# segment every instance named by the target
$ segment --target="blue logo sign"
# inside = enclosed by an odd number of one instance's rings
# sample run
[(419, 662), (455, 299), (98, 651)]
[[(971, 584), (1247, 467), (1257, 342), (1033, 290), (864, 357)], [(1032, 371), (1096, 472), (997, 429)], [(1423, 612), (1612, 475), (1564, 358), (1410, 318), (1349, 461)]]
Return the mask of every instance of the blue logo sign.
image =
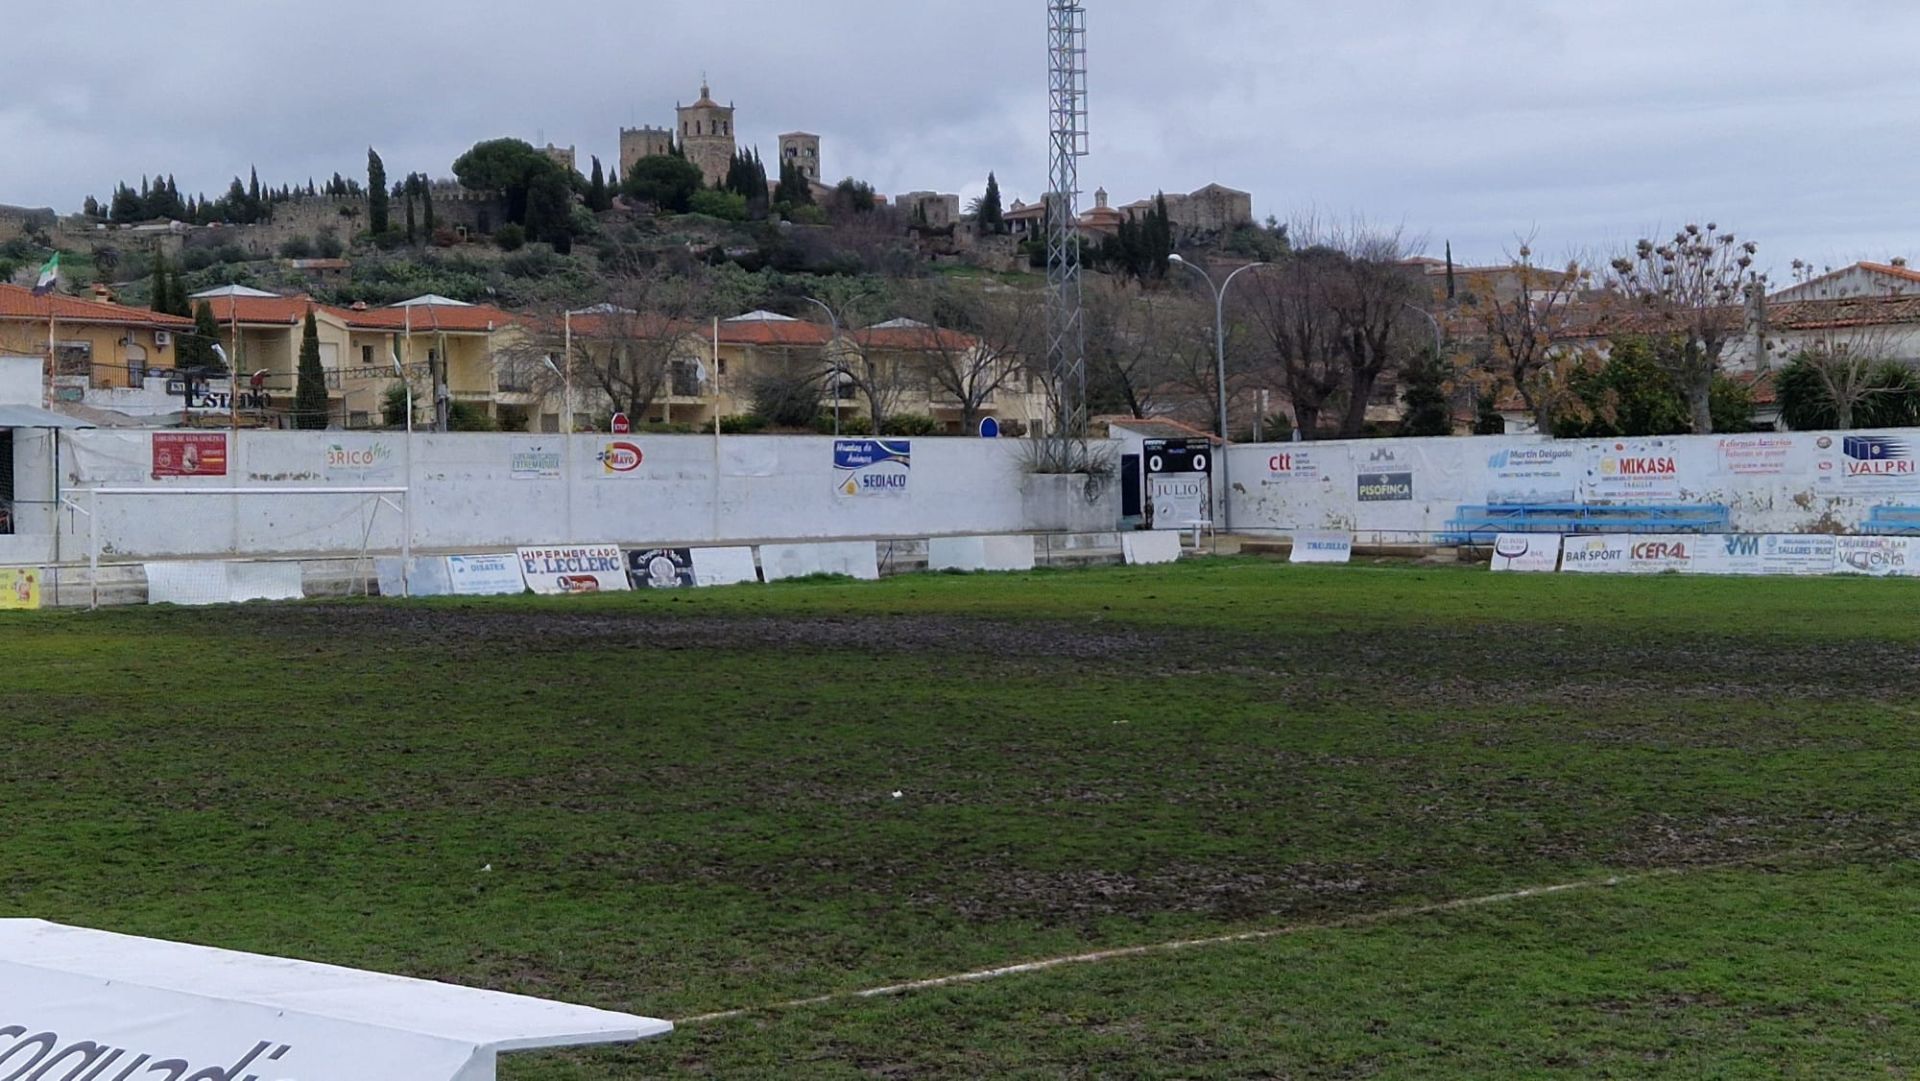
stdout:
[(985, 417), (980, 421), (979, 434), (981, 438), (998, 438), (1001, 434), (1000, 424), (995, 417)]

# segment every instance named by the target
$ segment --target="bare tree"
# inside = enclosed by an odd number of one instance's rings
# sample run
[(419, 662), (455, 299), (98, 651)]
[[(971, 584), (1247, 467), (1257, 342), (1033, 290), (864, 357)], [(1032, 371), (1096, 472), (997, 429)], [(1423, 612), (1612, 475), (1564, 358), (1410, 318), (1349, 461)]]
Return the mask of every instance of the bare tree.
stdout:
[[(706, 392), (700, 374), (709, 362), (701, 348), (702, 288), (696, 278), (655, 269), (619, 278), (609, 284), (606, 301), (553, 322), (571, 324), (572, 351), (563, 365), (576, 387), (591, 386), (601, 393), (613, 410), (642, 421), (656, 403), (671, 396), (697, 396)], [(566, 336), (560, 324), (548, 328), (548, 339)]]
[(1510, 254), (1515, 287), (1512, 291), (1493, 290), (1481, 312), (1488, 341), (1490, 366), (1501, 382), (1513, 385), (1534, 417), (1538, 432), (1550, 433), (1553, 412), (1563, 396), (1552, 358), (1569, 331), (1571, 304), (1582, 280), (1579, 262), (1570, 259), (1563, 270), (1549, 270), (1533, 265), (1530, 238), (1521, 242), (1516, 255)]
[[(1899, 366), (1898, 351), (1887, 323), (1877, 321), (1877, 310), (1890, 302), (1882, 297), (1846, 298), (1831, 296), (1831, 289), (1817, 289), (1814, 298), (1785, 305), (1774, 316), (1779, 332), (1794, 334), (1796, 350), (1792, 358), (1812, 375), (1832, 413), (1831, 422), (1836, 429), (1851, 430), (1881, 397), (1908, 392), (1904, 383), (1887, 379), (1889, 365)], [(1774, 346), (1771, 341), (1754, 342), (1754, 349), (1762, 354)], [(1803, 264), (1796, 259), (1794, 266), (1797, 272)]]
[(1668, 338), (1674, 347), (1655, 351), (1687, 401), (1695, 434), (1712, 433), (1711, 392), (1726, 345), (1744, 331), (1748, 290), (1764, 289), (1766, 277), (1751, 270), (1757, 245), (1751, 241), (1742, 242), (1732, 233), (1721, 233), (1711, 221), (1704, 227), (1688, 223), (1663, 245), (1641, 238), (1630, 253), (1611, 260), (1608, 285), (1618, 299), (1646, 317), (1654, 334)]
[(1258, 330), (1259, 354), (1263, 363), (1277, 369), (1292, 410), (1294, 424), (1306, 438), (1313, 438), (1322, 430), (1322, 415), (1344, 383), (1339, 318), (1330, 300), (1330, 292), (1342, 272), (1343, 256), (1329, 247), (1312, 247), (1284, 254), (1272, 267), (1254, 272), (1238, 298), (1244, 298), (1239, 307)]
[(851, 386), (867, 403), (873, 433), (880, 434), (910, 389), (925, 382), (925, 371), (896, 349), (890, 336), (874, 334), (869, 328), (888, 318), (886, 314), (891, 300), (870, 285), (835, 280), (828, 285), (819, 299), (833, 311), (842, 334), (828, 347), (826, 360), (829, 394), (838, 394), (840, 385)]
[(1085, 281), (1084, 310), (1086, 323), (1089, 396), (1102, 407), (1144, 417), (1161, 412), (1170, 395), (1179, 389), (1178, 371), (1187, 366), (1177, 362), (1173, 355), (1201, 319), (1197, 305), (1186, 295), (1162, 291), (1142, 291), (1113, 276), (1091, 275)]
[(895, 336), (921, 354), (930, 386), (959, 407), (962, 432), (972, 430), (998, 392), (1031, 375), (1030, 363), (1045, 353), (1042, 299), (1033, 292), (1009, 289), (989, 289), (934, 281), (908, 289), (898, 308), (918, 326), (899, 328)]

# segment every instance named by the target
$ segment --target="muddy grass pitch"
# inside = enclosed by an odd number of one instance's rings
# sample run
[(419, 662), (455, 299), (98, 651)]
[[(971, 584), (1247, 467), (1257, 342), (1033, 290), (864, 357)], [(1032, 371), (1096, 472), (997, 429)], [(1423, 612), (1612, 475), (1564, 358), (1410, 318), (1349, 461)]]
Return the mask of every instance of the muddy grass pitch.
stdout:
[[(1920, 1062), (1913, 913), (1920, 904), (1920, 589), (1912, 582), (1531, 577), (1402, 568), (1294, 569), (1229, 559), (1174, 568), (828, 582), (587, 600), (321, 604), (193, 611), (127, 610), (0, 619), (6, 913), (446, 979), (687, 1021), (672, 1038), (640, 1048), (523, 1060), (502, 1072), (516, 1081), (645, 1077), (1086, 1077), (1903, 1076)], [(1112, 958), (881, 997), (854, 995), (868, 988), (1092, 951), (1280, 929), (1273, 937)], [(1433, 905), (1559, 884), (1571, 888), (1455, 909)]]

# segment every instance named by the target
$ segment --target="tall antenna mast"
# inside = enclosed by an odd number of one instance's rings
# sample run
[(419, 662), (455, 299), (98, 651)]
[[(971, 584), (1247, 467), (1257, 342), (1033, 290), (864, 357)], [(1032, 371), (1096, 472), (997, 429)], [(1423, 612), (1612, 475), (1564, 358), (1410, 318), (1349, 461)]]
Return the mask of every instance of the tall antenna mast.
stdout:
[(1053, 436), (1061, 442), (1062, 458), (1066, 457), (1067, 441), (1085, 439), (1088, 421), (1085, 328), (1082, 303), (1081, 260), (1078, 230), (1078, 159), (1088, 153), (1087, 86), (1084, 0), (1049, 0), (1049, 61), (1051, 164), (1046, 208), (1049, 297), (1047, 309), (1050, 369), (1056, 398)]

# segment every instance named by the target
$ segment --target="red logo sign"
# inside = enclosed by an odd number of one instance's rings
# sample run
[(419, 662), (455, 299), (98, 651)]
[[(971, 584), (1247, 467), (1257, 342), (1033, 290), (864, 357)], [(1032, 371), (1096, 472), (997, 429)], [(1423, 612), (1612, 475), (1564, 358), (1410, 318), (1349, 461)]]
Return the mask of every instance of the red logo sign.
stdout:
[(638, 469), (644, 460), (644, 454), (639, 447), (629, 442), (610, 442), (598, 457), (606, 473), (629, 473)]
[(226, 433), (156, 432), (152, 434), (152, 474), (153, 478), (192, 476), (226, 476), (228, 472), (228, 446)]
[(611, 433), (621, 435), (630, 434), (632, 429), (631, 423), (628, 415), (623, 412), (616, 412), (611, 419)]
[(1636, 560), (1647, 561), (1687, 560), (1689, 556), (1684, 543), (1676, 542), (1644, 542), (1632, 546), (1631, 557)]

